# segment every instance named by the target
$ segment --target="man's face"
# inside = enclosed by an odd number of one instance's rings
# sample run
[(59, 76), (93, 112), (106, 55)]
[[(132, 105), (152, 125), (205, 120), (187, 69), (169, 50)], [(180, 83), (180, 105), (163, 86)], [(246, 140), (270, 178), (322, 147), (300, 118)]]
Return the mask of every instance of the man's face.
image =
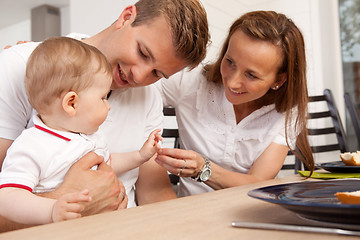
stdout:
[(118, 19), (116, 30), (108, 38), (106, 46), (100, 46), (101, 50), (105, 55), (113, 68), (113, 81), (111, 89), (145, 86), (153, 83), (163, 77), (167, 78), (177, 72), (186, 67), (185, 62), (175, 56), (175, 50), (172, 41), (171, 31), (164, 17), (159, 17), (153, 20), (149, 23), (134, 27), (130, 26), (132, 22), (131, 17), (125, 18), (121, 25)]

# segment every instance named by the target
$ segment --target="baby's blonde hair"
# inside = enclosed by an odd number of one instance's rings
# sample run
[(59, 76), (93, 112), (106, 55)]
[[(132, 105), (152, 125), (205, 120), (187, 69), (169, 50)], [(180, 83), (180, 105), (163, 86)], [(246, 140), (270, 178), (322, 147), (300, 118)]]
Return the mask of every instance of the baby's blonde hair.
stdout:
[(74, 39), (65, 37), (58, 37), (48, 39), (41, 43), (32, 53), (28, 60), (26, 69), (25, 86), (28, 99), (33, 108), (35, 108), (39, 114), (51, 112), (50, 106), (53, 101), (64, 93), (70, 91), (80, 92), (92, 85), (94, 80), (93, 75), (101, 71), (108, 75), (112, 78), (112, 70), (111, 66), (104, 55), (96, 48)]

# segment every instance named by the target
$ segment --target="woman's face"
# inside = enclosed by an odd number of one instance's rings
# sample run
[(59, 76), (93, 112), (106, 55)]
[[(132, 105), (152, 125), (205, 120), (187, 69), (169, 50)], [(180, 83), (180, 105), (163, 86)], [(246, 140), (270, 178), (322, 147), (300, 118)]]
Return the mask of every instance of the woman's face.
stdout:
[(278, 85), (280, 87), (283, 82), (277, 82), (277, 74), (283, 60), (283, 55), (281, 49), (269, 42), (259, 40), (251, 38), (241, 31), (239, 29), (231, 36), (228, 47), (227, 52), (222, 60), (220, 69), (227, 100), (234, 105), (248, 104), (264, 96), (270, 88), (273, 88)]

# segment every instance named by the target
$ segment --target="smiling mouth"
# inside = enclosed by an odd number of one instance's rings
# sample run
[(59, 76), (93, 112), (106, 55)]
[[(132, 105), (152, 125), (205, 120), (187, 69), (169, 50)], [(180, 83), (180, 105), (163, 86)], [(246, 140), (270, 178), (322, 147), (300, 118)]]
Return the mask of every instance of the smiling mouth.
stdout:
[(229, 89), (231, 93), (232, 91), (232, 93), (240, 95), (240, 94), (244, 94), (246, 92), (239, 92), (234, 90), (230, 88)]
[(124, 83), (129, 83), (129, 82), (126, 77), (124, 73), (122, 71), (119, 64), (118, 65), (119, 76), (120, 78)]

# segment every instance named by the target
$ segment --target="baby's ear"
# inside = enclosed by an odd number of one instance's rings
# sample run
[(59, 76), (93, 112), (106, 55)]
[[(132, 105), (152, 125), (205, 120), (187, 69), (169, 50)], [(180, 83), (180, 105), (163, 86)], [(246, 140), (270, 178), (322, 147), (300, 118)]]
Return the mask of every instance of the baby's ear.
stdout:
[(69, 114), (70, 117), (75, 116), (76, 112), (76, 105), (78, 100), (78, 96), (76, 92), (72, 91), (70, 91), (64, 95), (62, 103), (62, 106), (65, 112)]

